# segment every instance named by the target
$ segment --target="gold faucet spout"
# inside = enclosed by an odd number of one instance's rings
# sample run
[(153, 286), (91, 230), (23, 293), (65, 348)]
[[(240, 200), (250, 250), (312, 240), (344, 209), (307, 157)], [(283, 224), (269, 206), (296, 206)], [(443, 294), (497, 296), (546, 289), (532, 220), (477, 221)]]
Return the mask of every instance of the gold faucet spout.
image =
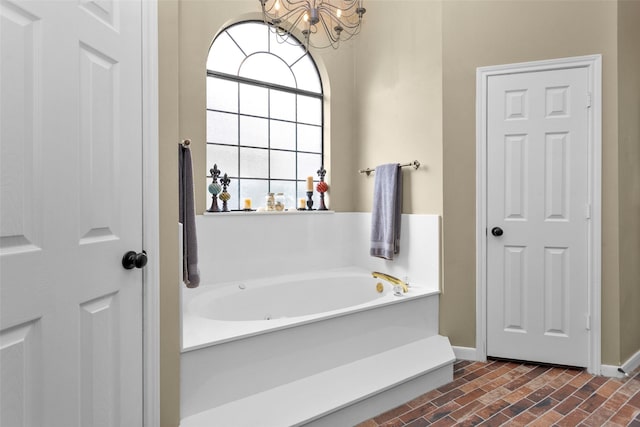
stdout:
[(388, 281), (388, 282), (398, 286), (402, 287), (404, 293), (408, 292), (408, 286), (406, 283), (399, 279), (393, 276), (389, 275), (385, 273), (377, 272), (372, 272), (372, 276), (375, 278), (379, 278)]

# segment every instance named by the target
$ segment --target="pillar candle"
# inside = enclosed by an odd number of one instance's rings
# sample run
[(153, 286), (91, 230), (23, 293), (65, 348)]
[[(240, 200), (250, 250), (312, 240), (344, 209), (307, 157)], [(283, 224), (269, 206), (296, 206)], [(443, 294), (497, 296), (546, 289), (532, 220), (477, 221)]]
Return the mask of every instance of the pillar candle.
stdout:
[(247, 198), (243, 199), (243, 209), (248, 210), (250, 210), (252, 206), (252, 199), (250, 198)]
[(307, 179), (307, 191), (313, 191), (313, 178), (312, 176), (308, 176)]
[(306, 209), (306, 199), (304, 198), (299, 198), (299, 206), (298, 204), (299, 209)]

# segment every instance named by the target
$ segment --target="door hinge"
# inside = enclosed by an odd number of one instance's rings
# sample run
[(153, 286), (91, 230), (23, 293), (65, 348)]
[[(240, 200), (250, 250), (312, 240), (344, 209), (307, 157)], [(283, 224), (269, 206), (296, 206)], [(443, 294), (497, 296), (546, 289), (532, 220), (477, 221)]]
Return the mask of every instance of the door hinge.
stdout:
[(591, 205), (592, 204), (586, 204), (585, 207), (585, 218), (587, 219), (591, 219), (592, 212)]
[(585, 315), (586, 319), (586, 330), (590, 331), (591, 329), (591, 318), (590, 314), (587, 314)]
[(589, 91), (587, 94), (587, 108), (591, 108), (592, 104), (592, 95)]

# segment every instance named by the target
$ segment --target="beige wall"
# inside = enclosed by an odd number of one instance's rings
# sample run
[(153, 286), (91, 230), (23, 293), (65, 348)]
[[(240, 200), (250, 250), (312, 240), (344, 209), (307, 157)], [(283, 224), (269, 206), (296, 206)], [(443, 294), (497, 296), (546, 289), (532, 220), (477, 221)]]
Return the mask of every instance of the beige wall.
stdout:
[(620, 207), (619, 212), (620, 234), (620, 338), (621, 343), (620, 360), (624, 362), (640, 349), (640, 193), (640, 49), (638, 45), (640, 38), (640, 1), (625, 0), (618, 4), (618, 21), (619, 63), (618, 67), (619, 87), (619, 193)]
[(356, 163), (348, 173), (348, 179), (357, 200), (356, 211), (371, 211), (374, 178), (357, 173), (359, 169), (392, 162), (407, 163), (416, 160), (422, 162), (419, 170), (403, 168), (404, 192), (403, 213), (442, 214), (442, 50), (441, 1), (401, 1), (367, 1), (366, 23), (362, 32), (355, 41), (355, 75), (356, 96), (353, 101), (356, 132)]
[(475, 347), (475, 75), (477, 67), (500, 64), (602, 53), (603, 57), (603, 203), (602, 358), (604, 363), (617, 364), (620, 358), (619, 321), (618, 218), (617, 44), (617, 4), (610, 1), (472, 1), (444, 0), (443, 7), (444, 200), (444, 292), (441, 302), (440, 333), (449, 336), (454, 345)]

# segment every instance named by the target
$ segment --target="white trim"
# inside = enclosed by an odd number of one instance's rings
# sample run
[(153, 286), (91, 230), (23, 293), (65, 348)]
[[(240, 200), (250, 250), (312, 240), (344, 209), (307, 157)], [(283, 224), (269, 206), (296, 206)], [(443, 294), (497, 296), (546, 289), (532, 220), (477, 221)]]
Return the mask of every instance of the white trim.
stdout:
[(476, 361), (477, 352), (476, 348), (462, 347), (456, 346), (452, 346), (452, 347), (456, 360), (463, 360)]
[(486, 323), (487, 319), (486, 306), (486, 288), (487, 200), (487, 145), (486, 134), (488, 77), (498, 75), (568, 68), (587, 67), (589, 74), (589, 89), (592, 95), (592, 106), (590, 110), (589, 149), (589, 195), (592, 206), (592, 218), (589, 231), (589, 270), (588, 274), (589, 288), (589, 302), (592, 318), (589, 347), (589, 372), (598, 375), (601, 371), (601, 192), (602, 130), (601, 126), (602, 104), (601, 88), (602, 74), (602, 55), (587, 56), (483, 67), (477, 68), (476, 81), (476, 257), (476, 346), (477, 360), (486, 360)]
[(629, 374), (631, 372), (640, 367), (640, 351), (638, 351), (630, 358), (624, 363), (623, 363), (621, 367), (625, 373)]
[(617, 378), (621, 378), (625, 376), (624, 375), (623, 373), (619, 371), (620, 367), (612, 365), (601, 365), (600, 370), (600, 375), (607, 377)]
[(158, 145), (158, 27), (157, 0), (142, 0), (142, 99), (143, 165), (143, 247), (148, 255), (148, 263), (144, 270), (143, 279), (143, 427), (160, 427), (160, 351), (159, 312), (159, 230)]

